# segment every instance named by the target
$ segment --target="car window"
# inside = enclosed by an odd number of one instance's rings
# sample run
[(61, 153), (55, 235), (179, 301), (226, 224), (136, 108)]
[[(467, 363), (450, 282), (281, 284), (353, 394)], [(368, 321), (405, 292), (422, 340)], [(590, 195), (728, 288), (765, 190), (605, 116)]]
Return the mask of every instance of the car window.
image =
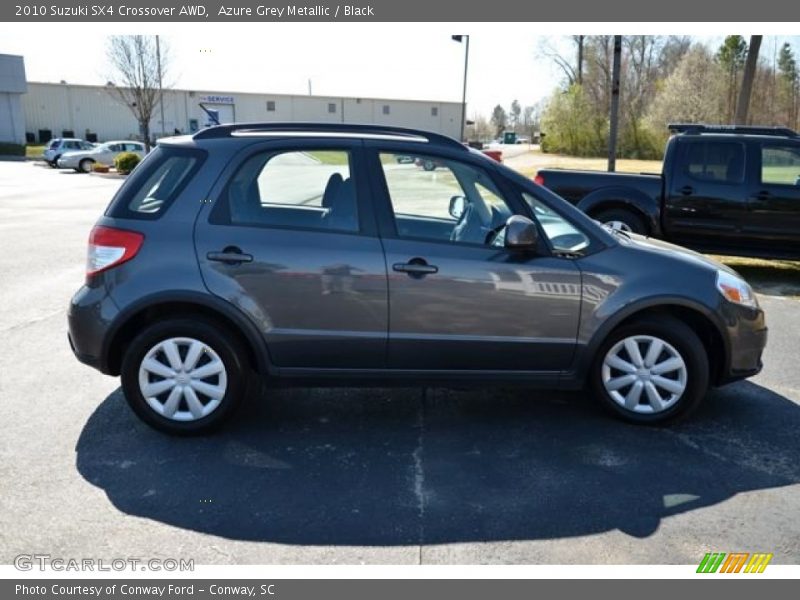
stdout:
[(523, 192), (523, 198), (530, 207), (554, 250), (559, 252), (578, 253), (588, 247), (590, 243), (589, 238), (577, 228), (555, 211), (527, 192)]
[(744, 146), (741, 142), (713, 141), (705, 142), (691, 142), (687, 144), (686, 157), (684, 164), (685, 173), (691, 178), (698, 181), (724, 183), (741, 183), (744, 179), (745, 159)]
[(226, 187), (227, 201), (230, 223), (236, 225), (300, 228), (354, 232), (359, 230), (356, 190), (351, 174), (351, 154), (344, 150), (298, 150), (276, 153), (263, 153), (255, 155), (246, 160)]
[(152, 214), (160, 212), (167, 201), (171, 199), (194, 165), (197, 159), (192, 156), (178, 155), (168, 157), (156, 168), (150, 174), (128, 204), (129, 210), (138, 213), (145, 213)]
[(112, 152), (119, 152), (123, 151), (123, 144), (112, 144), (110, 145), (109, 146), (109, 150)]
[(398, 236), (471, 244), (488, 245), (503, 226), (512, 211), (487, 173), (482, 170), (458, 161), (430, 156), (393, 153), (381, 153), (380, 158), (395, 220)]
[(58, 147), (60, 145), (61, 141), (60, 139), (54, 139), (49, 142), (48, 148), (50, 149), (54, 149)]
[(139, 151), (143, 151), (143, 146), (139, 144), (130, 143), (126, 143), (124, 148), (128, 151), (136, 152)]
[(783, 185), (800, 186), (800, 146), (788, 145), (768, 145), (761, 148), (761, 183)]

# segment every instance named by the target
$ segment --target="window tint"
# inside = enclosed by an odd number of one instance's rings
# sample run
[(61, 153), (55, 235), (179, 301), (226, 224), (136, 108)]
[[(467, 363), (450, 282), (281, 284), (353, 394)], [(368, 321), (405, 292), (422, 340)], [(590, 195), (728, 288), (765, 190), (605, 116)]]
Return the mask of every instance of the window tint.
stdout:
[(355, 186), (351, 177), (350, 156), (347, 151), (333, 150), (293, 151), (276, 154), (260, 154), (247, 159), (228, 185), (226, 191), (231, 224), (347, 231), (355, 232), (359, 229)]
[(398, 236), (475, 244), (489, 244), (512, 212), (493, 182), (484, 171), (456, 161), (426, 156), (382, 153), (380, 157), (393, 210)]
[(744, 154), (744, 145), (737, 142), (692, 142), (687, 144), (685, 167), (686, 174), (693, 179), (701, 181), (725, 183), (739, 183), (743, 182), (745, 165)]
[(784, 145), (785, 146), (772, 145), (762, 147), (761, 152), (761, 183), (783, 185), (800, 186), (800, 146)]
[(527, 192), (523, 192), (523, 198), (530, 207), (554, 250), (561, 252), (577, 253), (588, 247), (590, 242), (587, 236), (556, 212)]
[(109, 216), (121, 218), (146, 219), (156, 219), (161, 216), (190, 180), (201, 164), (205, 156), (203, 151), (165, 146), (158, 146), (143, 160), (126, 180), (113, 199), (106, 212)]

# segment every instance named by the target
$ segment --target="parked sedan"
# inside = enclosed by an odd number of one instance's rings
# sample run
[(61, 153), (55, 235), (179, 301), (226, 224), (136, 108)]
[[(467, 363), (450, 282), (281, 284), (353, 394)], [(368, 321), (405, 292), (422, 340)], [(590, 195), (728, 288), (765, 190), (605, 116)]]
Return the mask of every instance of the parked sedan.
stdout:
[(71, 168), (81, 172), (90, 172), (96, 163), (110, 166), (114, 164), (114, 159), (123, 152), (131, 152), (137, 154), (140, 158), (144, 158), (146, 151), (144, 143), (136, 141), (110, 141), (89, 149), (67, 152), (58, 159), (57, 164), (59, 168)]
[(42, 157), (51, 167), (55, 168), (59, 159), (64, 153), (74, 151), (87, 151), (94, 148), (94, 144), (77, 138), (53, 138), (48, 144), (43, 153)]

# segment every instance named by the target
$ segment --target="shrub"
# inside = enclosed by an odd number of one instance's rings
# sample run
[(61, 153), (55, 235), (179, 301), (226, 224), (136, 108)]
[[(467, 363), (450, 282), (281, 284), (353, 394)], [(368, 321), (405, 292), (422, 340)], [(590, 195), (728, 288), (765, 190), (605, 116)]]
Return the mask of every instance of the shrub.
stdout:
[(25, 146), (17, 143), (0, 141), (0, 155), (13, 156), (25, 156)]
[(137, 154), (129, 152), (124, 152), (115, 157), (115, 167), (118, 172), (122, 174), (127, 174), (131, 172), (141, 160)]

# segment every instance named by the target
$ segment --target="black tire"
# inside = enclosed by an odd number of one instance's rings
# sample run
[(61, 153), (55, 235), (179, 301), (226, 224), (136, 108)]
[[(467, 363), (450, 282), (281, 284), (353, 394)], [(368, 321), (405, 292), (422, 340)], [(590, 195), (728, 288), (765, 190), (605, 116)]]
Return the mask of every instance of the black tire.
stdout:
[(422, 165), (424, 170), (427, 171), (432, 171), (436, 169), (436, 164), (434, 161), (430, 160), (424, 160)]
[[(651, 425), (662, 425), (671, 423), (690, 414), (699, 404), (706, 395), (709, 385), (709, 363), (706, 350), (702, 342), (688, 325), (674, 317), (666, 316), (660, 317), (648, 316), (625, 325), (613, 331), (599, 348), (590, 372), (589, 381), (592, 391), (601, 404), (614, 415), (632, 423)], [(653, 413), (640, 413), (627, 409), (616, 402), (605, 388), (602, 377), (603, 362), (608, 352), (621, 340), (636, 335), (652, 336), (666, 342), (676, 350), (685, 363), (686, 371), (686, 386), (682, 394), (674, 404), (661, 412)]]
[[(162, 432), (174, 435), (201, 435), (216, 431), (231, 417), (244, 398), (247, 388), (248, 370), (245, 351), (234, 335), (209, 320), (201, 319), (178, 318), (157, 322), (148, 326), (132, 340), (124, 352), (121, 373), (122, 387), (127, 401), (134, 413), (148, 425)], [(189, 421), (178, 421), (160, 414), (148, 404), (139, 386), (139, 371), (141, 363), (150, 350), (160, 342), (173, 338), (192, 338), (205, 344), (218, 355), (225, 368), (227, 383), (224, 395), (215, 409), (203, 417)]]
[(78, 171), (82, 173), (87, 173), (91, 172), (95, 161), (87, 158), (80, 161)]
[(56, 156), (55, 156), (53, 160), (48, 163), (49, 164), (51, 168), (57, 168), (57, 162), (60, 157), (60, 155)]
[(649, 232), (646, 222), (641, 216), (631, 210), (620, 208), (603, 210), (595, 215), (594, 218), (601, 223), (619, 222), (623, 223), (634, 233), (643, 235), (647, 235)]

